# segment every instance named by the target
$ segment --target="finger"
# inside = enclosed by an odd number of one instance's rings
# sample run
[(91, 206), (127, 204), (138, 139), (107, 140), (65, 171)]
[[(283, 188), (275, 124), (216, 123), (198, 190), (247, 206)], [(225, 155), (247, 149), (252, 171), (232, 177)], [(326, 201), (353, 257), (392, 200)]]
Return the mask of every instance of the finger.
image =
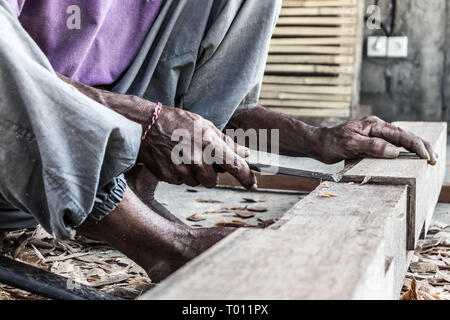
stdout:
[(174, 170), (172, 165), (169, 166), (160, 164), (154, 157), (158, 157), (158, 155), (161, 160), (162, 158), (161, 154), (155, 154), (149, 155), (146, 153), (142, 153), (141, 156), (146, 168), (158, 178), (158, 180), (166, 182), (170, 184), (178, 185), (182, 185), (182, 182)]
[(415, 153), (420, 157), (427, 160), (432, 160), (429, 152), (427, 149), (423, 140), (415, 135), (400, 128), (391, 124), (385, 122), (381, 122), (381, 123), (373, 127), (371, 131), (371, 136), (381, 138), (399, 147), (403, 147), (408, 150)]
[(199, 165), (201, 166), (197, 166), (194, 168), (195, 176), (196, 180), (202, 185), (208, 188), (214, 188), (217, 184), (217, 174), (213, 167), (209, 165)]
[(243, 186), (248, 189), (253, 190), (257, 190), (257, 183), (256, 178), (248, 166), (245, 160), (233, 151), (227, 144), (221, 140), (217, 144), (215, 157), (217, 162), (222, 168), (228, 172), (238, 180), (241, 184)]
[(383, 158), (392, 159), (399, 157), (399, 151), (395, 146), (380, 138), (373, 138), (361, 136), (359, 139), (359, 149), (360, 153), (371, 156), (379, 158)]
[(240, 144), (235, 143), (233, 139), (222, 132), (215, 127), (215, 130), (217, 134), (231, 149), (241, 157), (244, 158), (248, 158), (250, 155), (250, 150), (244, 146), (238, 145)]
[(431, 145), (428, 141), (423, 141), (424, 144), (426, 149), (427, 149), (428, 154), (430, 155), (430, 160), (429, 158), (428, 163), (432, 165), (436, 165), (438, 156), (437, 155), (433, 150), (432, 146)]
[(196, 178), (194, 174), (192, 169), (193, 167), (192, 165), (188, 166), (184, 165), (178, 165), (174, 167), (177, 173), (177, 174), (181, 179), (181, 181), (185, 184), (189, 186), (194, 187), (198, 186), (200, 184), (198, 180)]

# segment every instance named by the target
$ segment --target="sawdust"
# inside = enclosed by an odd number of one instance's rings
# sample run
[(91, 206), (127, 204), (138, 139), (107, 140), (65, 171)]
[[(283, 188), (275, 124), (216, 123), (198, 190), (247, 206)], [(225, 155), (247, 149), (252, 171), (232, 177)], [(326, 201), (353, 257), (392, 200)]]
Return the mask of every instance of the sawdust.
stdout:
[(406, 275), (403, 286), (402, 294), (402, 300), (450, 300), (450, 248), (447, 244), (450, 240), (450, 226), (439, 223), (435, 223), (430, 227), (428, 235), (426, 239), (420, 241), (414, 255), (413, 260)]
[[(82, 284), (89, 285), (116, 296), (126, 299), (134, 299), (144, 292), (155, 286), (151, 281), (143, 269), (118, 251), (114, 250), (104, 243), (76, 235), (76, 240), (60, 241), (55, 239), (39, 226), (35, 229), (24, 230), (7, 233), (0, 245), (0, 253), (6, 256), (50, 272), (67, 277)], [(44, 298), (4, 285), (0, 284), (0, 300), (35, 300)]]

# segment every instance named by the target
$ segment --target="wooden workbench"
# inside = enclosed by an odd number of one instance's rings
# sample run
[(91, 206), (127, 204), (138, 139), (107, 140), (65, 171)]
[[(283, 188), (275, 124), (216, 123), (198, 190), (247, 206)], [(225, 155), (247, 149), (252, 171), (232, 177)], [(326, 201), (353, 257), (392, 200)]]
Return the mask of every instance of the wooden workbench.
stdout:
[[(396, 123), (401, 127), (420, 135), (432, 143), (440, 156), (437, 166), (429, 166), (426, 161), (410, 156), (394, 160), (364, 159), (348, 170), (342, 183), (324, 182), (286, 213), (277, 223), (266, 229), (240, 229), (189, 263), (153, 289), (143, 295), (142, 299), (392, 299), (398, 298), (404, 276), (410, 261), (411, 253), (421, 233), (423, 234), (437, 201), (444, 178), (447, 129), (446, 123)], [(360, 184), (367, 176), (371, 177), (367, 184)], [(287, 183), (289, 189), (295, 188), (295, 183)], [(312, 187), (307, 184), (297, 184), (301, 188)], [(259, 177), (262, 181), (268, 177)]]

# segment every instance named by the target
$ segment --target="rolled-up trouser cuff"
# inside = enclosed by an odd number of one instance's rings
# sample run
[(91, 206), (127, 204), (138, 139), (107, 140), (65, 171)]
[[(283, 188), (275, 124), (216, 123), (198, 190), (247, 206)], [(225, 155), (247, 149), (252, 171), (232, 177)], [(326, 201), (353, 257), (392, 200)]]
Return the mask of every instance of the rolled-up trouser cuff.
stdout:
[(115, 178), (97, 193), (95, 201), (93, 210), (88, 216), (83, 223), (82, 226), (87, 226), (96, 224), (112, 212), (119, 204), (123, 199), (126, 191), (127, 185), (125, 178), (123, 174)]

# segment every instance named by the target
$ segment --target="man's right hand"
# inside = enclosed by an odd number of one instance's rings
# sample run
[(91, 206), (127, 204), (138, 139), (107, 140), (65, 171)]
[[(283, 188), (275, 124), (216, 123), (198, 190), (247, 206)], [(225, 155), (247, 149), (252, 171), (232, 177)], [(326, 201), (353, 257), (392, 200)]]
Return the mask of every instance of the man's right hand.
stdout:
[[(217, 163), (226, 171), (232, 175), (245, 187), (249, 189), (256, 189), (256, 179), (244, 159), (249, 153), (247, 148), (235, 144), (233, 140), (221, 132), (209, 121), (198, 115), (172, 107), (164, 107), (155, 125), (151, 129), (147, 138), (141, 145), (139, 159), (159, 180), (174, 184), (180, 184), (184, 183), (191, 186), (203, 185), (207, 187), (214, 187), (217, 183), (217, 174), (212, 165), (203, 162), (203, 150), (209, 146), (216, 150), (223, 151), (214, 155)], [(146, 129), (155, 109), (155, 104), (151, 102), (132, 95), (123, 95), (88, 86), (57, 73), (59, 78), (87, 96), (101, 104), (117, 112), (127, 118), (140, 124)], [(199, 144), (199, 148), (193, 148), (193, 153), (189, 156), (193, 161), (177, 165), (171, 160), (172, 149), (179, 143), (171, 140), (175, 129), (184, 129), (192, 139), (191, 145)], [(200, 129), (200, 141), (194, 141), (195, 126)]]
[[(211, 188), (217, 185), (217, 174), (211, 162), (204, 159), (204, 150), (208, 155), (212, 149), (212, 155), (216, 163), (236, 178), (245, 188), (253, 190), (257, 189), (256, 178), (244, 160), (249, 154), (249, 150), (237, 144), (229, 137), (216, 128), (213, 123), (196, 114), (176, 108), (168, 107), (163, 107), (158, 119), (141, 145), (139, 160), (160, 180), (173, 184), (186, 184), (190, 186), (202, 185)], [(175, 164), (172, 157), (173, 150), (180, 143), (179, 138), (183, 139), (183, 144), (188, 146), (191, 153), (182, 155), (183, 160), (181, 164)]]

